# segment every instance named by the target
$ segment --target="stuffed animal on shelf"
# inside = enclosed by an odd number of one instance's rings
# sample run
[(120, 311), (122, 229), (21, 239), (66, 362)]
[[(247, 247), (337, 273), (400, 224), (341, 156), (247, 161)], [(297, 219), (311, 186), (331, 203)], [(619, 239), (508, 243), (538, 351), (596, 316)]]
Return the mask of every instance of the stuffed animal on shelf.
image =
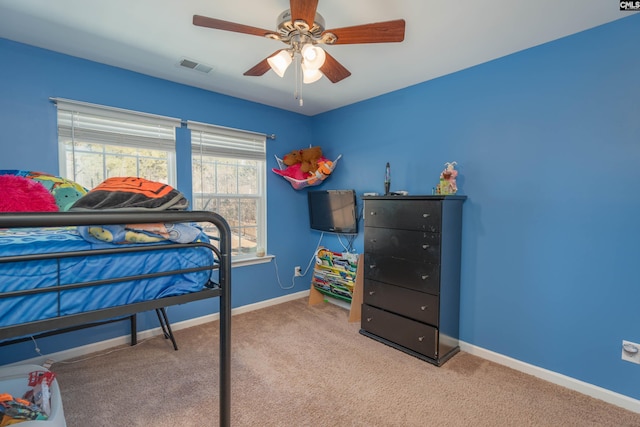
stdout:
[(300, 163), (300, 170), (304, 173), (315, 173), (318, 168), (318, 161), (320, 161), (323, 155), (321, 147), (316, 146), (298, 150), (294, 150), (284, 156), (283, 161), (285, 165), (290, 166)]
[[(301, 167), (301, 163), (297, 163), (288, 165), (281, 159), (276, 156), (276, 159), (278, 163), (278, 168), (273, 168), (272, 171), (286, 179), (296, 191), (311, 186), (318, 185), (331, 174), (335, 168), (338, 161), (341, 157), (341, 154), (333, 161), (329, 160), (323, 157), (322, 156), (318, 162), (318, 168), (314, 173), (306, 172), (302, 172)], [(289, 160), (295, 157), (295, 152)]]
[(454, 169), (454, 167), (457, 163), (455, 161), (445, 163), (446, 168), (442, 172), (440, 176), (440, 181), (437, 187), (437, 194), (441, 194), (445, 195), (450, 194), (455, 194), (457, 190), (456, 178), (459, 172)]

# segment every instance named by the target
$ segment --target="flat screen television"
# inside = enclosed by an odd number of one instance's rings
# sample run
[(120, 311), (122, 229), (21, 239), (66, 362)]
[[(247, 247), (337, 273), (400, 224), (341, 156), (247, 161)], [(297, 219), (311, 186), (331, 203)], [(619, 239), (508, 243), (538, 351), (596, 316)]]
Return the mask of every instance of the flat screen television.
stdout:
[(319, 231), (346, 234), (358, 234), (358, 223), (357, 206), (355, 190), (321, 190), (319, 191), (308, 191), (308, 199), (310, 228)]

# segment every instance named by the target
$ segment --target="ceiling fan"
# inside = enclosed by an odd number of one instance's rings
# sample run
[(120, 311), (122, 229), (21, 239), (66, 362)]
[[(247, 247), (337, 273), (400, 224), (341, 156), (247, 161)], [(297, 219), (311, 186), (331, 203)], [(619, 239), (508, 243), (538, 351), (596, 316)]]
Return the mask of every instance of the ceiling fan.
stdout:
[(324, 18), (317, 11), (318, 0), (290, 0), (290, 9), (281, 13), (277, 19), (277, 31), (272, 31), (199, 15), (193, 15), (193, 25), (269, 38), (285, 43), (288, 47), (275, 52), (244, 73), (247, 76), (262, 76), (271, 68), (282, 78), (286, 69), (294, 60), (298, 62), (302, 70), (304, 83), (311, 83), (325, 76), (334, 84), (352, 75), (349, 71), (326, 51), (317, 45), (329, 45), (397, 42), (404, 41), (405, 23), (403, 19), (325, 30)]

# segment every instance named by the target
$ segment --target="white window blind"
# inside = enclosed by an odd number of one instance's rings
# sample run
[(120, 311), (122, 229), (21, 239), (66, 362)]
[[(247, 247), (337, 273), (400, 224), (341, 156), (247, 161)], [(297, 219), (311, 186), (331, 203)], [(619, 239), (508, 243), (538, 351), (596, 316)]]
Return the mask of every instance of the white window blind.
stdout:
[(235, 261), (250, 259), (266, 249), (266, 138), (264, 134), (189, 121), (186, 126), (191, 130), (192, 161), (193, 204), (198, 209), (214, 211), (223, 216), (230, 225), (232, 237), (232, 255)]
[(187, 121), (187, 127), (192, 131), (192, 142), (193, 152), (211, 156), (223, 157), (252, 160), (266, 160), (266, 135), (252, 132), (218, 126), (190, 121)]
[(150, 114), (58, 98), (52, 98), (58, 109), (58, 129), (59, 137), (88, 142), (140, 148), (167, 150), (175, 151), (175, 128), (181, 126), (181, 120), (174, 118)]

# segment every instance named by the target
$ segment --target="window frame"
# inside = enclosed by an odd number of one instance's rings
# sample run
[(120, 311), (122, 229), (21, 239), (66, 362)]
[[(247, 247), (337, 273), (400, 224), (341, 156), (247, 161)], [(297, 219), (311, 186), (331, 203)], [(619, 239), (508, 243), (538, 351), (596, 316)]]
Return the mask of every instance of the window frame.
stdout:
[[(133, 148), (137, 150), (151, 150), (166, 153), (167, 180), (166, 184), (177, 187), (176, 132), (176, 128), (181, 126), (181, 119), (77, 101), (60, 98), (50, 98), (57, 106), (58, 149), (59, 169), (60, 175), (75, 181), (79, 181), (75, 167), (75, 152), (73, 155), (74, 163), (71, 167), (71, 176), (69, 176), (67, 158), (69, 138), (72, 145), (71, 150), (76, 150), (73, 145), (76, 138), (83, 143), (96, 144), (102, 146), (102, 152), (95, 154), (102, 157), (103, 165), (101, 173), (105, 180), (109, 176), (105, 158), (110, 155), (116, 156), (119, 154), (106, 152), (111, 147), (120, 147)], [(145, 158), (136, 152), (136, 169), (140, 168), (140, 158)], [(122, 157), (129, 157), (133, 154), (126, 154)]]
[[(252, 263), (263, 258), (267, 261), (271, 257), (259, 256), (257, 252), (267, 253), (267, 189), (266, 134), (259, 133), (191, 121), (187, 121), (187, 127), (190, 131), (192, 176), (192, 196), (195, 204), (195, 200), (206, 195), (212, 199), (237, 199), (241, 198), (256, 200), (256, 239), (255, 250), (245, 254), (233, 251), (234, 265), (246, 263)], [(213, 160), (231, 159), (236, 162), (235, 167), (239, 168), (242, 161), (247, 160), (256, 162), (256, 194), (239, 193), (237, 188), (235, 193), (205, 192), (203, 188), (196, 192), (196, 182), (202, 182), (202, 170), (205, 156)], [(196, 161), (200, 161), (200, 176), (196, 176), (196, 169), (194, 165)], [(232, 230), (237, 229), (243, 225), (235, 227), (230, 224)], [(242, 235), (237, 232), (239, 240)], [(229, 222), (230, 218), (226, 218)]]

